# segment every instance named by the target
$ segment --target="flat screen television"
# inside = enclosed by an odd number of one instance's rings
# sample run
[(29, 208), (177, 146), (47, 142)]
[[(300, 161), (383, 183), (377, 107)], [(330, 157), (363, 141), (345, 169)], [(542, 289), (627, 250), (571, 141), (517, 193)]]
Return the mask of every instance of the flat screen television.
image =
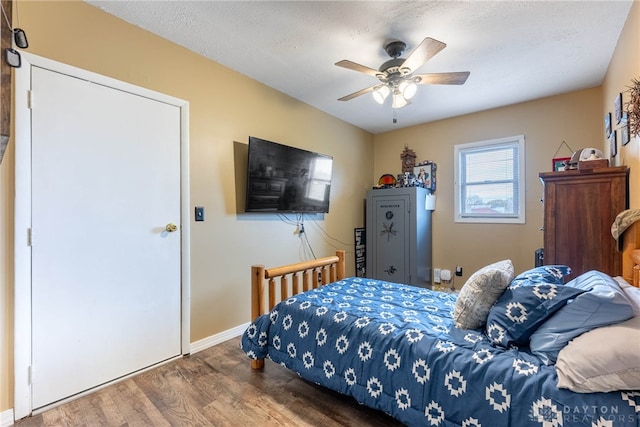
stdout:
[(248, 147), (248, 167), (245, 212), (329, 213), (329, 208), (333, 157), (281, 144), (250, 136)]

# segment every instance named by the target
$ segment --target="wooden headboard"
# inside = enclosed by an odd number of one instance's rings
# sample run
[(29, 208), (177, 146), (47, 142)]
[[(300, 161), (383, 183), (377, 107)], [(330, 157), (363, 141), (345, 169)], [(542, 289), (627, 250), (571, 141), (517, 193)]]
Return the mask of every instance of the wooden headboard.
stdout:
[(640, 221), (639, 221), (632, 224), (623, 234), (622, 261), (622, 277), (628, 282), (639, 288), (640, 286)]
[[(262, 265), (252, 265), (251, 270), (251, 283), (252, 291), (251, 314), (253, 319), (270, 311), (277, 303), (301, 292), (345, 278), (345, 250), (337, 250), (336, 255), (279, 267), (266, 268)], [(279, 290), (276, 286), (277, 281), (280, 285)]]
[[(337, 250), (336, 255), (274, 268), (266, 268), (262, 265), (252, 265), (251, 270), (251, 315), (252, 320), (268, 312), (279, 302), (299, 293), (345, 278), (345, 250)], [(258, 369), (264, 366), (264, 359), (258, 359), (251, 362), (252, 368)]]

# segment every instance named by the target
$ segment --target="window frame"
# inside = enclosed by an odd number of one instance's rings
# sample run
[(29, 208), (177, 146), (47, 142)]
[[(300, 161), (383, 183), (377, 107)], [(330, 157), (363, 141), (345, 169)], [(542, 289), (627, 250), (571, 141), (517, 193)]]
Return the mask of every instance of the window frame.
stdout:
[[(525, 203), (526, 186), (525, 177), (525, 135), (517, 135), (507, 137), (454, 145), (454, 222), (459, 223), (491, 223), (514, 224), (524, 224), (526, 208)], [(462, 169), (462, 155), (474, 151), (478, 151), (489, 150), (502, 147), (513, 147), (516, 146), (518, 150), (517, 159), (514, 159), (514, 166), (517, 170), (518, 195), (517, 200), (518, 206), (517, 213), (509, 216), (481, 213), (470, 215), (461, 213), (462, 201), (462, 179), (461, 175)]]

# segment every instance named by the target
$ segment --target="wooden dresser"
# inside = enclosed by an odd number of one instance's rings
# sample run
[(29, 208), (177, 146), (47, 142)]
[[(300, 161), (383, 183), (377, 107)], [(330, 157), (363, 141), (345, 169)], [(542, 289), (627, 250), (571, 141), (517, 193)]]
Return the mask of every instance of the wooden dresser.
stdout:
[(586, 170), (573, 170), (558, 172), (546, 172), (538, 174), (544, 186), (544, 265), (561, 264), (570, 266), (574, 273), (565, 280), (569, 280), (587, 271), (595, 269), (613, 276), (622, 274), (621, 257), (611, 233), (611, 226), (617, 214), (628, 208), (628, 169), (624, 166)]

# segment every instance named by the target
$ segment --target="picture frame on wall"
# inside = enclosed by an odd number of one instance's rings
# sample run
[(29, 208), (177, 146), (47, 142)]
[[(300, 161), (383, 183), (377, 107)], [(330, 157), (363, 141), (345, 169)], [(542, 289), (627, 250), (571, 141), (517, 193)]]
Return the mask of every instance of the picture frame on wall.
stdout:
[(612, 113), (608, 112), (605, 114), (604, 121), (605, 137), (608, 139), (610, 137), (612, 128), (611, 119), (611, 114)]
[(616, 130), (613, 130), (609, 138), (610, 157), (612, 158), (616, 156), (617, 154), (617, 145)]
[(614, 104), (615, 110), (616, 125), (620, 123), (622, 119), (623, 111), (622, 93), (619, 93), (616, 97)]
[(569, 157), (562, 157), (560, 158), (553, 158), (552, 161), (552, 170), (556, 172), (560, 171), (564, 171), (567, 170), (567, 166), (571, 158)]
[(623, 146), (629, 143), (630, 141), (630, 126), (628, 118), (628, 115), (625, 111), (623, 114), (622, 121), (622, 125), (620, 129), (620, 133), (621, 145)]

